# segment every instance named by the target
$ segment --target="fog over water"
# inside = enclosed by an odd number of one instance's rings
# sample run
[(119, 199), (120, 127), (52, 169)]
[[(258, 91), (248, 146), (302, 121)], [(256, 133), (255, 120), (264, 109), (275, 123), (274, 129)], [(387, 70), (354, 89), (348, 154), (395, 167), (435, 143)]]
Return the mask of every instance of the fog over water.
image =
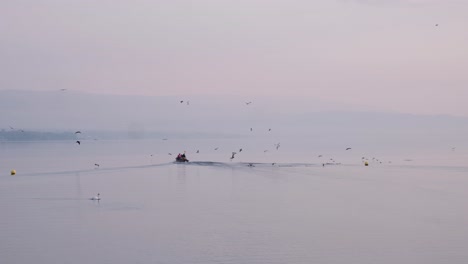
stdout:
[[(213, 139), (150, 140), (86, 140), (79, 146), (71, 142), (0, 142), (0, 210), (2, 214), (0, 221), (0, 254), (6, 263), (49, 263), (57, 261), (68, 263), (198, 263), (403, 263), (464, 263), (468, 256), (465, 249), (468, 243), (465, 225), (468, 217), (463, 210), (467, 196), (464, 187), (467, 183), (466, 151), (449, 149), (432, 156), (425, 151), (384, 149), (378, 151), (357, 147), (347, 151), (341, 148), (318, 146), (305, 150), (299, 142), (289, 145), (285, 141), (277, 151), (272, 147), (264, 154), (263, 147), (271, 144), (266, 140), (242, 138), (238, 139)], [(168, 152), (176, 153), (187, 149), (189, 164), (175, 164)], [(362, 166), (361, 153), (373, 154), (384, 163), (369, 160), (370, 166)], [(232, 162), (229, 157), (239, 146), (244, 148)], [(339, 164), (321, 165), (332, 156)], [(100, 202), (88, 200), (98, 193), (102, 194)], [(18, 173), (8, 177), (8, 171), (14, 168)]]
[[(0, 230), (0, 263), (74, 264), (91, 263), (347, 263), (435, 263), (467, 263), (468, 240), (466, 204), (468, 179), (468, 95), (466, 70), (468, 66), (468, 1), (460, 0), (313, 0), (164, 1), (160, 0), (108, 1), (7, 0), (0, 3)], [(178, 153), (186, 153), (190, 163), (173, 162)], [(89, 200), (98, 195), (102, 200)]]

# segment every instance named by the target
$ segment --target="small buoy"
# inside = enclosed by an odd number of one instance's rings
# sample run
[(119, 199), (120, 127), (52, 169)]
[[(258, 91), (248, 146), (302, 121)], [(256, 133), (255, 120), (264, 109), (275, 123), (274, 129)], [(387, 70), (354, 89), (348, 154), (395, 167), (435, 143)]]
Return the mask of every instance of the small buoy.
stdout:
[(10, 174), (13, 175), (11, 176), (16, 175), (16, 169), (15, 171), (14, 169), (10, 171)]
[(369, 165), (367, 161), (363, 164), (366, 166), (368, 166)]

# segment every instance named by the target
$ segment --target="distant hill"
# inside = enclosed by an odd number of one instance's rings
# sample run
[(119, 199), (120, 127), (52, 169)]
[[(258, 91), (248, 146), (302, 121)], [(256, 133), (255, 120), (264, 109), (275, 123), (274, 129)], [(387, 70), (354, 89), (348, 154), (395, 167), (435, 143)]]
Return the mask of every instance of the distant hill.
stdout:
[[(163, 97), (90, 94), (68, 91), (33, 92), (25, 91), (0, 90), (0, 128), (8, 131), (10, 126), (17, 130), (32, 131), (45, 131), (34, 134), (22, 133), (3, 134), (3, 138), (15, 139), (34, 138), (55, 138), (71, 139), (74, 131), (80, 130), (84, 132), (80, 137), (119, 138), (160, 138), (175, 135), (181, 137), (196, 135), (200, 137), (215, 136), (219, 137), (240, 136), (275, 137), (294, 137), (299, 136), (316, 138), (331, 137), (337, 138), (354, 137), (408, 137), (421, 138), (428, 137), (432, 140), (462, 139), (468, 132), (468, 118), (443, 115), (437, 116), (373, 112), (347, 105), (340, 105), (316, 101), (310, 98), (288, 97), (270, 97), (244, 98), (240, 96), (222, 97), (218, 96)], [(51, 134), (45, 133), (49, 131), (56, 132)], [(271, 128), (272, 132), (266, 133)]]

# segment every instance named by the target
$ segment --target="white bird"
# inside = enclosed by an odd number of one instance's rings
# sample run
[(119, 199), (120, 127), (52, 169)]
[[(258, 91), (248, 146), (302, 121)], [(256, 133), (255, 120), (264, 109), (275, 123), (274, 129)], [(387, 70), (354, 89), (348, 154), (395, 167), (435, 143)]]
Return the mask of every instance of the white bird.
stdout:
[(97, 196), (90, 198), (90, 200), (101, 200), (100, 195), (100, 193), (98, 193)]

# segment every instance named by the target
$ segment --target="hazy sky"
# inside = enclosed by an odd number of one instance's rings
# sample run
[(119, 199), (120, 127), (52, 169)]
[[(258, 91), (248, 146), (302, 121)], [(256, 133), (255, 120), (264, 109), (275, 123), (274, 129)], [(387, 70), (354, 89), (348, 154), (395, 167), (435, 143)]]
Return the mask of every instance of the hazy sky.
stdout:
[(64, 88), (77, 91), (116, 94), (171, 95), (188, 94), (203, 94), (259, 96), (263, 95), (284, 96), (305, 96), (325, 101), (358, 105), (374, 109), (416, 113), (468, 115), (468, 1), (464, 0), (204, 0), (197, 1), (179, 0), (138, 0), (130, 1), (108, 0), (2, 0), (0, 4), (0, 89), (29, 90), (56, 90)]

